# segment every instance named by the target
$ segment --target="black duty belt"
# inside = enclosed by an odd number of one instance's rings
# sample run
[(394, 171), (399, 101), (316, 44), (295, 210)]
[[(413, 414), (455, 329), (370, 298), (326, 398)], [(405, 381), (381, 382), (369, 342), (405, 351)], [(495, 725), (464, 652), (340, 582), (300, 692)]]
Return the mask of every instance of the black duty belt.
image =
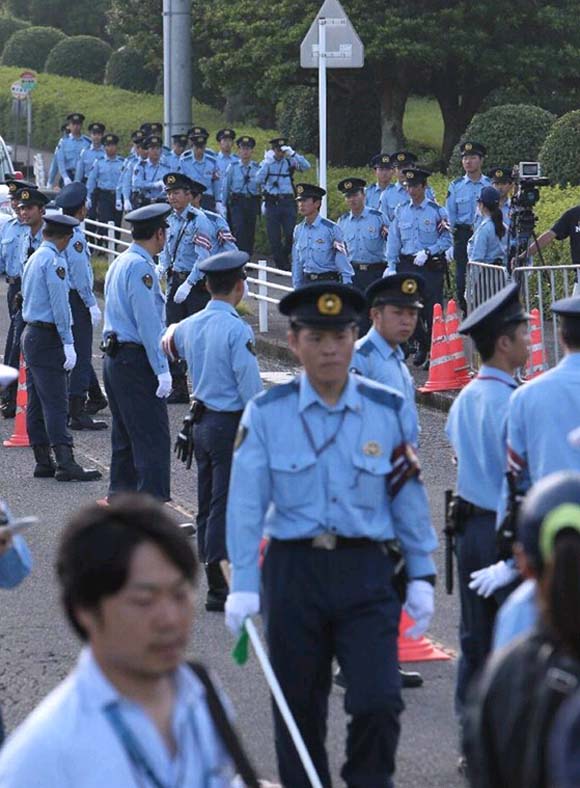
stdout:
[[(173, 271), (172, 276), (171, 274), (172, 284), (174, 281), (181, 283), (185, 282), (188, 278), (191, 272), (189, 271)], [(192, 286), (195, 289), (202, 290), (206, 290), (205, 277), (197, 282)]]
[(19, 276), (6, 276), (6, 282), (11, 285), (16, 284), (20, 284), (21, 282), (21, 277)]
[(267, 193), (263, 196), (267, 204), (277, 204), (278, 202), (291, 200), (294, 201), (294, 196), (295, 195), (291, 194), (271, 195)]
[(471, 234), (473, 231), (473, 227), (472, 225), (464, 224), (456, 224), (454, 228), (455, 231), (460, 231), (458, 232), (462, 233), (469, 231)]
[(307, 280), (312, 282), (319, 281), (335, 281), (340, 282), (341, 280), (340, 274), (336, 272), (312, 273), (305, 272), (304, 276)]
[(297, 547), (307, 547), (315, 549), (332, 550), (354, 548), (359, 548), (373, 546), (384, 546), (385, 542), (375, 540), (365, 537), (357, 537), (349, 538), (330, 533), (324, 533), (312, 538), (283, 540), (272, 538), (272, 543), (286, 546), (290, 548)]
[(31, 321), (26, 324), (33, 327), (44, 329), (56, 331), (56, 325), (53, 323), (41, 321)]
[(364, 271), (378, 269), (383, 269), (386, 267), (386, 263), (382, 262), (366, 263), (360, 263), (353, 260), (352, 264), (356, 271), (357, 270)]
[(258, 195), (237, 193), (232, 193), (230, 197), (230, 202), (238, 202), (244, 200), (256, 200), (259, 198)]
[(118, 349), (144, 349), (144, 346), (142, 344), (133, 342), (118, 342)]
[(476, 516), (496, 515), (495, 511), (485, 509), (474, 504), (458, 496), (457, 496), (463, 517), (466, 518)]

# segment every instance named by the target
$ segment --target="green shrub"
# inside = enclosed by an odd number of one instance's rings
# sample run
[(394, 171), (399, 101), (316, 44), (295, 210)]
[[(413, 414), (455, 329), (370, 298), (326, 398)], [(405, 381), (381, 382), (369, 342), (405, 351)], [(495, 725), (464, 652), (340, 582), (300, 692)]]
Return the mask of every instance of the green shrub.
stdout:
[[(503, 166), (510, 167), (520, 161), (534, 161), (538, 159), (539, 151), (556, 119), (550, 112), (539, 107), (528, 105), (507, 104), (502, 106), (494, 107), (483, 113), (475, 115), (461, 139), (460, 143), (468, 139), (475, 140), (484, 144), (487, 149), (486, 163), (490, 166)], [(459, 146), (457, 144), (450, 161), (449, 172), (455, 174), (462, 174)]]
[(112, 52), (110, 45), (98, 38), (92, 36), (80, 35), (63, 39), (50, 51), (45, 64), (44, 70), (49, 73), (78, 78), (98, 84), (102, 84), (107, 64)]
[(62, 31), (52, 27), (28, 27), (12, 34), (6, 43), (2, 57), (2, 64), (6, 66), (16, 66), (29, 68), (38, 71), (42, 71), (49, 53), (58, 43), (66, 37)]
[(293, 146), (302, 153), (311, 153), (317, 155), (319, 146), (318, 123), (318, 93), (317, 88), (306, 86), (297, 86), (288, 90), (280, 103), (277, 115), (277, 124), (282, 135), (288, 138)]
[(575, 185), (580, 184), (580, 110), (576, 110), (565, 115), (556, 121), (545, 141), (540, 152), (540, 159), (542, 163), (543, 174), (550, 178), (552, 182), (563, 186), (568, 183)]
[(155, 93), (158, 76), (152, 69), (144, 66), (141, 53), (137, 50), (127, 47), (121, 47), (112, 54), (107, 64), (105, 75), (105, 84), (136, 92), (149, 93)]
[(0, 15), (0, 52), (2, 51), (9, 38), (16, 32), (22, 29), (29, 27), (30, 23), (27, 21), (4, 15)]

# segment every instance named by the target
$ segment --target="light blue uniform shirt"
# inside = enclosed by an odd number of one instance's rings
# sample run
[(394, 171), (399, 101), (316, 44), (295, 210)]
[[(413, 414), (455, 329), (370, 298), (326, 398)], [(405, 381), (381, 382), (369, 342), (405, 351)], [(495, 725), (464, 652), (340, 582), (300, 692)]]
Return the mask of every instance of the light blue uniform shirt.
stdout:
[(164, 162), (169, 166), (171, 172), (178, 172), (179, 166), (180, 158), (182, 154), (176, 154), (173, 150), (163, 155)]
[(85, 149), (90, 147), (92, 141), (87, 137), (83, 135), (77, 138), (69, 135), (61, 140), (55, 151), (55, 155), (57, 162), (58, 172), (63, 179), (70, 177), (68, 171), (72, 171), (74, 177), (81, 152)]
[(339, 225), (332, 221), (317, 215), (314, 221), (309, 223), (305, 220), (294, 227), (292, 254), (292, 281), (295, 288), (306, 283), (305, 274), (310, 273), (319, 274), (329, 272), (341, 273), (342, 283), (350, 284), (354, 275), (354, 270), (347, 258), (343, 235)]
[(208, 219), (211, 227), (211, 241), (212, 245), (210, 254), (212, 255), (223, 252), (230, 251), (237, 251), (238, 249), (235, 238), (232, 233), (228, 223), (220, 214), (208, 210), (202, 209)]
[(232, 194), (238, 194), (246, 196), (251, 195), (257, 196), (260, 192), (260, 187), (257, 181), (257, 175), (259, 168), (258, 162), (250, 161), (247, 165), (243, 165), (239, 160), (234, 162), (227, 170), (223, 179), (223, 202), (227, 203)]
[(160, 345), (161, 338), (165, 330), (165, 298), (161, 291), (154, 261), (150, 254), (137, 243), (132, 243), (128, 249), (116, 258), (108, 269), (105, 280), (105, 306), (103, 335), (105, 339), (111, 332), (117, 333), (118, 342), (131, 342), (143, 345), (153, 372), (157, 375), (168, 371), (168, 360)]
[(339, 401), (333, 406), (326, 404), (315, 391), (304, 372), (301, 377), (287, 384), (275, 387), (251, 400), (244, 412), (241, 422), (242, 428), (234, 456), (227, 505), (227, 549), (233, 568), (233, 591), (259, 592), (259, 544), (263, 535), (285, 540), (308, 538), (327, 533), (350, 537), (365, 537), (379, 541), (398, 538), (404, 554), (409, 578), (415, 578), (436, 574), (431, 554), (438, 544), (431, 523), (427, 496), (420, 480), (414, 475), (392, 496), (393, 488), (406, 462), (404, 452), (413, 427), (406, 416), (401, 395), (377, 383), (351, 374)]
[(420, 205), (415, 205), (411, 202), (399, 206), (395, 212), (395, 217), (389, 229), (387, 244), (388, 270), (395, 272), (398, 264), (400, 255), (413, 255), (422, 250), (435, 254), (444, 252), (453, 245), (452, 237), (447, 224), (446, 210), (436, 203), (426, 198)]
[(96, 188), (108, 191), (117, 191), (124, 165), (124, 159), (118, 155), (113, 158), (104, 157), (95, 161), (89, 173), (87, 184), (87, 190), (89, 199), (93, 199), (93, 193)]
[[(32, 565), (32, 560), (28, 546), (24, 538), (21, 535), (17, 534), (12, 537), (12, 546), (0, 556), (0, 588), (7, 589), (13, 588), (21, 583), (30, 572)], [(11, 523), (14, 519), (10, 510), (5, 501), (0, 501), (0, 509), (6, 517), (8, 523)]]
[(491, 181), (486, 175), (481, 175), (480, 180), (474, 181), (465, 175), (454, 180), (449, 186), (446, 202), (446, 207), (450, 224), (453, 229), (457, 225), (473, 225), (475, 221), (477, 204), (481, 191), (484, 186), (491, 185)]
[(167, 219), (169, 226), (167, 232), (165, 245), (160, 257), (161, 270), (166, 271), (171, 267), (178, 272), (190, 272), (187, 282), (193, 285), (205, 277), (198, 269), (198, 264), (210, 256), (212, 245), (212, 225), (204, 212), (197, 208), (190, 206), (180, 213), (173, 211)]
[(175, 673), (176, 695), (171, 718), (171, 728), (177, 747), (176, 755), (172, 755), (148, 712), (138, 704), (121, 695), (105, 676), (88, 647), (82, 651), (74, 671), (47, 696), (10, 738), (0, 753), (0, 788), (82, 788), (128, 788), (153, 785), (141, 771), (137, 772), (106, 713), (107, 706), (117, 709), (124, 725), (132, 733), (151, 768), (163, 785), (187, 788), (234, 788), (234, 771), (229, 758), (226, 754), (207, 707), (205, 688), (187, 666), (181, 665)]
[(124, 161), (116, 188), (116, 199), (129, 200), (130, 200), (132, 189), (132, 178), (135, 165), (140, 161), (144, 161), (133, 150)]
[(409, 438), (413, 445), (417, 446), (420, 429), (415, 398), (415, 386), (411, 375), (405, 363), (403, 350), (398, 346), (394, 349), (379, 333), (373, 325), (366, 335), (361, 338), (356, 342), (351, 371), (370, 379), (378, 382), (398, 391), (405, 398), (405, 406), (409, 408), (413, 425)]
[(53, 184), (56, 179), (58, 175), (58, 170), (57, 151), (66, 135), (60, 139), (55, 148), (51, 162), (47, 178), (47, 185)]
[(337, 223), (343, 233), (349, 262), (366, 263), (386, 263), (386, 240), (388, 229), (383, 216), (380, 211), (365, 206), (362, 211), (357, 217), (351, 212), (344, 213), (340, 216)]
[(165, 175), (172, 171), (170, 166), (161, 158), (157, 164), (153, 164), (149, 159), (145, 161), (144, 165), (136, 166), (134, 170), (132, 184), (132, 190), (143, 193), (148, 198), (153, 201), (158, 197), (165, 194), (165, 188), (162, 180)]
[(514, 639), (527, 634), (536, 626), (539, 615), (539, 607), (537, 597), (537, 582), (533, 579), (528, 579), (515, 589), (500, 607), (495, 620), (492, 650), (497, 650), (510, 644)]
[(216, 157), (208, 155), (207, 150), (199, 161), (196, 159), (192, 150), (187, 150), (182, 155), (180, 159), (179, 171), (193, 180), (202, 184), (206, 187), (206, 193), (213, 196), (216, 201), (221, 201), (221, 182), (219, 170), (216, 165)]
[(262, 188), (263, 192), (273, 196), (278, 195), (293, 195), (293, 188), (291, 174), (292, 171), (304, 171), (310, 169), (310, 164), (306, 158), (296, 153), (293, 157), (284, 157), (283, 159), (270, 162), (263, 160), (259, 167), (256, 177), (257, 182)]
[(32, 253), (38, 249), (39, 249), (43, 241), (42, 230), (42, 225), (34, 235), (32, 232), (30, 226), (24, 224), (24, 230), (18, 237), (19, 248), (17, 256), (20, 266), (19, 274), (21, 277), (23, 269)]
[(226, 172), (230, 165), (239, 160), (239, 156), (235, 153), (231, 153), (228, 155), (224, 154), (221, 150), (217, 153), (216, 160), (216, 166), (219, 172), (222, 184), (223, 184), (223, 179)]
[(23, 318), (26, 323), (37, 321), (55, 324), (63, 344), (73, 344), (72, 327), (72, 318), (69, 303), (69, 283), (65, 258), (51, 241), (45, 240), (27, 261), (22, 276)]
[[(380, 210), (380, 204), (381, 198), (385, 190), (380, 187), (378, 183), (369, 184), (365, 189), (365, 205), (370, 208), (377, 210)], [(385, 189), (389, 188), (394, 184), (390, 183)]]
[(93, 291), (94, 277), (85, 236), (80, 227), (73, 228), (73, 235), (63, 254), (66, 260), (70, 286), (71, 290), (76, 290), (86, 307), (89, 308), (97, 303)]
[(453, 403), (449, 412), (445, 430), (458, 462), (457, 494), (472, 504), (491, 511), (497, 510), (506, 468), (507, 415), (510, 398), (517, 386), (513, 378), (502, 370), (483, 364), (480, 369), (477, 377), (464, 388)]
[(468, 242), (467, 248), (468, 260), (473, 261), (487, 263), (501, 263), (505, 262), (505, 234), (501, 239), (497, 236), (494, 223), (490, 217), (484, 217), (478, 225), (473, 235)]
[(8, 220), (2, 227), (0, 231), (0, 273), (5, 274), (10, 277), (16, 277), (21, 276), (22, 265), (21, 254), (21, 238), (28, 230), (27, 226), (22, 224), (16, 217)]
[[(380, 195), (379, 208), (387, 220), (388, 227), (394, 219), (396, 210), (399, 205), (403, 205), (410, 202), (410, 197), (406, 187), (398, 181), (390, 184)], [(433, 202), (436, 202), (435, 194), (428, 184), (425, 193), (425, 198)]]
[(254, 348), (254, 335), (250, 326), (239, 316), (234, 307), (223, 301), (212, 299), (204, 309), (180, 322), (173, 336), (173, 342), (181, 358), (185, 358), (192, 378), (193, 396), (213, 411), (241, 411), (252, 397), (263, 389)]
[(96, 148), (91, 144), (90, 147), (83, 149), (80, 154), (76, 168), (75, 177), (75, 181), (85, 182), (93, 165), (96, 160), (105, 158), (105, 150), (103, 145)]

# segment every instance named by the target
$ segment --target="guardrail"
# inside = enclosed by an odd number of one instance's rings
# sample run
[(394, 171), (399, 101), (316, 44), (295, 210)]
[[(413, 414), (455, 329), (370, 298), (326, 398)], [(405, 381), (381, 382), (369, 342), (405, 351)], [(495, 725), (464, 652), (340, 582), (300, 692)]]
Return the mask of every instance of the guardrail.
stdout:
[[(110, 264), (116, 256), (127, 249), (131, 242), (131, 233), (128, 229), (118, 226), (112, 221), (105, 223), (90, 219), (86, 219), (84, 223), (84, 232), (87, 238), (88, 246), (92, 251), (106, 255)], [(122, 234), (127, 237), (127, 241), (121, 239)], [(106, 234), (103, 233), (102, 230), (106, 230)]]

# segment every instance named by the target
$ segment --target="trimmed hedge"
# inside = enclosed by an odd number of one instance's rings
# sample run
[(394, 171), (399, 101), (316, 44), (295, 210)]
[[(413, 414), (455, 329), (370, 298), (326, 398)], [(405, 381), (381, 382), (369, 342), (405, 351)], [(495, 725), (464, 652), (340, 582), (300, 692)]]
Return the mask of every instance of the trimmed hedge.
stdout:
[[(470, 139), (483, 143), (487, 149), (486, 165), (510, 167), (520, 161), (534, 161), (538, 159), (540, 149), (556, 119), (553, 114), (539, 107), (528, 105), (506, 105), (494, 107), (486, 112), (475, 115), (461, 139), (460, 144), (464, 141)], [(462, 174), (460, 149), (458, 144), (455, 148), (450, 161), (449, 172)]]
[(4, 48), (2, 56), (2, 66), (16, 66), (28, 68), (38, 71), (42, 71), (50, 51), (62, 40), (66, 38), (64, 32), (52, 27), (29, 27), (14, 33), (8, 40)]
[(567, 184), (580, 185), (580, 109), (566, 114), (556, 121), (545, 141), (540, 152), (540, 159), (543, 167), (542, 174), (550, 178), (553, 183), (563, 186)]
[(127, 47), (122, 47), (112, 53), (107, 64), (104, 78), (105, 84), (131, 91), (146, 93), (156, 93), (158, 75), (151, 69), (144, 66), (142, 62), (142, 55), (138, 50)]
[(18, 31), (30, 27), (30, 23), (27, 21), (4, 15), (0, 15), (0, 52), (3, 50), (6, 43), (11, 36)]
[(44, 72), (82, 79), (97, 84), (102, 84), (107, 64), (112, 52), (111, 46), (100, 39), (92, 36), (80, 35), (61, 40), (50, 52), (46, 60)]
[(318, 121), (318, 91), (316, 87), (302, 86), (292, 87), (287, 91), (279, 106), (276, 119), (282, 135), (288, 138), (293, 146), (302, 153), (309, 153), (317, 155), (319, 146)]

